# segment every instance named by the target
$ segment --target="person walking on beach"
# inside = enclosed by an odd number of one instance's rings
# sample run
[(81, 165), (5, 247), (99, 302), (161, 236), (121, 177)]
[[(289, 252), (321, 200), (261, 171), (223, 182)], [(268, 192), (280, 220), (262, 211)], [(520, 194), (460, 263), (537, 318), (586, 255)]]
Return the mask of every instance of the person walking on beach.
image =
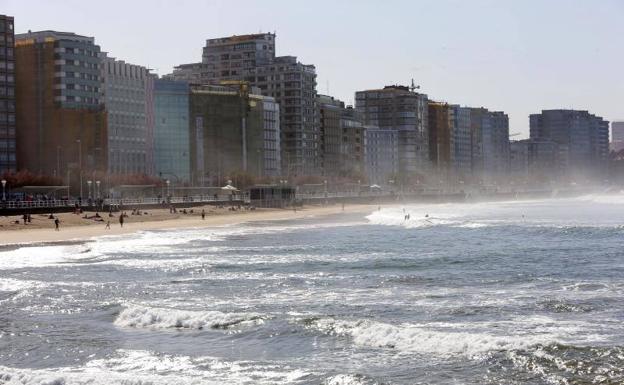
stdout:
[(123, 228), (124, 220), (124, 213), (122, 213), (124, 212), (120, 213), (119, 219), (120, 227)]
[(59, 230), (60, 221), (57, 216), (54, 221), (55, 227), (55, 231), (59, 231), (60, 229)]
[(105, 229), (110, 230), (110, 220), (108, 220), (106, 225), (105, 228)]
[(202, 220), (205, 220), (205, 210), (203, 209), (202, 208), (201, 215)]

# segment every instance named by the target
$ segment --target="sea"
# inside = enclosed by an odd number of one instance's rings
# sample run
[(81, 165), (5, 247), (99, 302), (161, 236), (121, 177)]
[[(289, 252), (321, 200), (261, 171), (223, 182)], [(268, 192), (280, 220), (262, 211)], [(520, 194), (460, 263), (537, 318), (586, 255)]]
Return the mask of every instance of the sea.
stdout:
[(480, 203), (419, 204), (397, 202), (395, 206), (373, 207), (367, 212), (207, 228), (148, 231), (127, 235), (98, 237), (86, 242), (0, 249), (0, 385), (26, 385), (269, 384), (360, 385), (389, 384), (624, 384), (624, 195), (595, 195), (572, 198)]

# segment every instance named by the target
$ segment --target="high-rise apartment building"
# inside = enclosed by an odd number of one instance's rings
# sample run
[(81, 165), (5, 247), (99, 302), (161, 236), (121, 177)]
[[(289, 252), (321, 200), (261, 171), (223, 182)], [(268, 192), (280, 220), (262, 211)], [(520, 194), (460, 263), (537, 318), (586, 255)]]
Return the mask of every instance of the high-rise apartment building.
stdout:
[(321, 169), (324, 176), (333, 177), (345, 177), (354, 180), (363, 180), (365, 173), (365, 162), (366, 130), (358, 113), (352, 106), (345, 107), (344, 102), (327, 95), (318, 95), (316, 104), (318, 110), (319, 130), (321, 147)]
[(153, 154), (152, 140), (153, 136), (153, 77), (147, 68), (108, 57), (103, 57), (102, 75), (104, 82), (104, 101), (108, 118), (108, 172), (115, 174), (150, 174), (153, 170), (152, 164)]
[(320, 148), (320, 168), (323, 176), (339, 176), (341, 171), (342, 149), (342, 136), (341, 118), (344, 107), (344, 103), (330, 96), (320, 95), (317, 98), (316, 105), (318, 109)]
[(15, 54), (18, 65), (15, 72), (17, 92), (17, 141), (18, 167), (37, 173), (61, 176), (78, 180), (77, 176), (96, 170), (103, 171), (107, 169), (107, 118), (102, 99), (103, 85), (101, 74), (102, 61), (99, 46), (95, 44), (94, 38), (65, 32), (41, 31), (16, 35)]
[(470, 108), (429, 101), (429, 156), (433, 167), (438, 173), (442, 177), (453, 183), (459, 183), (470, 177), (472, 170), (471, 119)]
[(454, 142), (453, 169), (458, 179), (459, 177), (458, 183), (471, 175), (471, 158), (472, 154), (471, 137), (471, 121), (470, 108), (457, 105), (451, 105), (449, 106), (453, 111), (452, 115), (453, 119), (453, 144)]
[(156, 79), (154, 83), (154, 151), (154, 174), (160, 178), (170, 180), (178, 184), (189, 182), (191, 177), (190, 166), (189, 101), (189, 86), (187, 82)]
[[(202, 59), (200, 80), (201, 84), (217, 84), (221, 81), (245, 81), (261, 90), (262, 95), (273, 97), (280, 106), (281, 156), (283, 173), (288, 176), (319, 174), (320, 168), (320, 138), (315, 106), (316, 90), (316, 71), (314, 66), (300, 63), (295, 56), (275, 56), (275, 34), (263, 33), (257, 34), (227, 37), (207, 40)], [(195, 76), (197, 65), (189, 65), (190, 69), (179, 66), (178, 75), (186, 70), (192, 80)]]
[(348, 106), (342, 110), (341, 117), (342, 139), (341, 147), (340, 176), (363, 181), (366, 174), (366, 151), (367, 147), (366, 136), (366, 128), (356, 110), (352, 106)]
[(616, 122), (611, 122), (611, 150), (618, 152), (624, 149), (624, 121), (620, 121)]
[(450, 107), (447, 103), (429, 101), (428, 108), (428, 120), (429, 158), (432, 163), (433, 168), (442, 175), (448, 176), (453, 168), (455, 155), (454, 130), (454, 125), (455, 121), (454, 114), (455, 110)]
[(398, 143), (398, 177), (401, 182), (416, 181), (419, 175), (426, 174), (430, 168), (428, 149), (429, 145), (428, 132), (428, 99), (426, 95), (417, 93), (404, 86), (387, 86), (382, 89), (369, 90), (356, 92), (356, 110), (361, 114), (364, 125), (377, 127), (381, 130), (392, 130), (397, 131)]
[(530, 136), (533, 141), (551, 141), (557, 145), (556, 153), (559, 159), (556, 164), (565, 165), (562, 173), (568, 176), (580, 175), (591, 178), (601, 178), (606, 171), (609, 146), (609, 123), (601, 117), (591, 114), (587, 111), (569, 110), (544, 110), (539, 114), (530, 115)]
[(14, 18), (9, 16), (0, 15), (0, 175), (6, 172), (15, 172), (17, 168), (16, 155), (16, 114), (15, 81), (14, 24)]
[(506, 176), (509, 164), (509, 121), (508, 117), (504, 112), (496, 111), (490, 111), (484, 108), (471, 108), (470, 112), (471, 130), (472, 164), (472, 175), (485, 183), (490, 183)]
[(381, 129), (371, 126), (367, 126), (365, 131), (366, 137), (366, 169), (368, 181), (371, 185), (376, 184), (380, 186), (392, 185), (396, 183), (399, 171), (399, 134), (398, 130), (386, 129)]

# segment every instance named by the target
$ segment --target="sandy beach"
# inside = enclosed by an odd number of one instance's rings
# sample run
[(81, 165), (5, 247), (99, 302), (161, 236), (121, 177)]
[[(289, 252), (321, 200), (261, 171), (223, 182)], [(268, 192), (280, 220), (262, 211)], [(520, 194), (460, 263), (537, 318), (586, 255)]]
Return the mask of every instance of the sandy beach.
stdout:
[[(214, 206), (194, 207), (192, 213), (183, 214), (179, 211), (173, 214), (167, 209), (159, 209), (147, 210), (141, 215), (131, 215), (131, 211), (127, 212), (123, 227), (120, 226), (118, 213), (114, 213), (114, 217), (109, 218), (107, 213), (100, 213), (101, 221), (94, 219), (95, 212), (85, 212), (81, 215), (70, 213), (53, 214), (60, 219), (60, 231), (54, 231), (54, 220), (47, 215), (33, 215), (30, 223), (24, 224), (21, 216), (0, 217), (0, 246), (5, 246), (36, 243), (50, 243), (86, 240), (97, 236), (127, 234), (144, 230), (221, 226), (253, 221), (282, 220), (303, 218), (311, 216), (321, 216), (344, 213), (372, 212), (376, 209), (377, 205), (346, 205), (343, 212), (342, 205), (330, 205), (328, 206), (309, 206), (297, 209), (295, 213), (294, 209), (264, 209), (231, 211), (226, 208), (215, 208)], [(201, 220), (201, 212), (203, 208), (206, 213), (205, 219)], [(110, 229), (106, 229), (106, 222), (110, 220)]]

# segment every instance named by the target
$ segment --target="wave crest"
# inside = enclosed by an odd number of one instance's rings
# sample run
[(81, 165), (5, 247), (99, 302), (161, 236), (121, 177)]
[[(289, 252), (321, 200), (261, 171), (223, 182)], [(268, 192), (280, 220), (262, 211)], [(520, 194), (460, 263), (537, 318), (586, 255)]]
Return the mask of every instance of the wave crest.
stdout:
[(262, 315), (254, 313), (225, 313), (217, 311), (197, 311), (181, 310), (165, 308), (157, 308), (132, 305), (123, 309), (115, 320), (115, 325), (123, 327), (163, 329), (175, 328), (180, 329), (192, 329), (196, 330), (209, 329), (226, 329), (237, 325), (246, 324), (250, 324), (254, 325), (263, 323), (265, 319)]
[(442, 355), (440, 356), (461, 355), (473, 356), (492, 351), (503, 351), (525, 349), (540, 344), (554, 343), (553, 335), (524, 335), (500, 336), (477, 332), (433, 330), (425, 327), (407, 324), (395, 325), (367, 320), (358, 320), (348, 321), (323, 318), (319, 319), (309, 318), (302, 322), (308, 328), (312, 328), (329, 335), (350, 337), (356, 345), (368, 347), (394, 349), (403, 352)]

